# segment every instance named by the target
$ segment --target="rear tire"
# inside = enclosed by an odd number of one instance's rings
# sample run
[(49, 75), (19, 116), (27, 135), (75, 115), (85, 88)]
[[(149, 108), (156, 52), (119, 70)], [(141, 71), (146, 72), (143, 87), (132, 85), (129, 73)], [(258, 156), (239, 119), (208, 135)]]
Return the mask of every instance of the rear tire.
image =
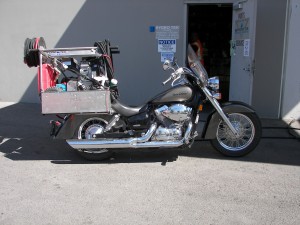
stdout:
[[(80, 126), (77, 131), (77, 137), (75, 138), (82, 139), (95, 139), (94, 135), (103, 133), (106, 125), (107, 125), (107, 121), (101, 118), (95, 117), (94, 118), (90, 118), (84, 121)], [(107, 159), (111, 157), (113, 153), (111, 150), (105, 149), (78, 149), (77, 151), (79, 155), (88, 160), (93, 161), (99, 161)]]
[(90, 161), (100, 161), (108, 159), (113, 155), (113, 152), (109, 150), (103, 149), (101, 149), (93, 151), (88, 151), (84, 149), (82, 150), (77, 150), (77, 153), (82, 157)]
[(243, 113), (229, 113), (228, 116), (229, 120), (238, 132), (237, 138), (231, 131), (224, 121), (220, 121), (216, 131), (216, 138), (210, 141), (214, 148), (221, 153), (226, 156), (236, 157), (243, 156), (249, 153), (255, 149), (259, 142), (262, 134), (260, 119), (258, 117), (255, 113), (247, 113), (241, 112)]

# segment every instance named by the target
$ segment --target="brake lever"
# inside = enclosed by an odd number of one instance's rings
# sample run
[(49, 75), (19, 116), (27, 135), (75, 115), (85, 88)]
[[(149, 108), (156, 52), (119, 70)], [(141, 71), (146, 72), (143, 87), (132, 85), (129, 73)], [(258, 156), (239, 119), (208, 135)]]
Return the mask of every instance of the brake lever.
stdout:
[(168, 79), (162, 83), (163, 85), (167, 84), (170, 80), (175, 79), (175, 80), (179, 79), (182, 74), (184, 74), (184, 69), (182, 68), (178, 68), (178, 69), (174, 71)]
[(172, 75), (165, 81), (161, 83), (164, 85), (165, 85), (170, 81), (172, 80), (173, 76)]

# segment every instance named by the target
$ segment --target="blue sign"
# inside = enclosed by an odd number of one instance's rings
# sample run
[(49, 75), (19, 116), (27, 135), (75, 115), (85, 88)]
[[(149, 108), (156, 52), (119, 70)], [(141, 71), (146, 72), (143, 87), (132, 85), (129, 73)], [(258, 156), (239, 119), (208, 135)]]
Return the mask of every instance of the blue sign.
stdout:
[(155, 26), (149, 26), (149, 32), (155, 32)]

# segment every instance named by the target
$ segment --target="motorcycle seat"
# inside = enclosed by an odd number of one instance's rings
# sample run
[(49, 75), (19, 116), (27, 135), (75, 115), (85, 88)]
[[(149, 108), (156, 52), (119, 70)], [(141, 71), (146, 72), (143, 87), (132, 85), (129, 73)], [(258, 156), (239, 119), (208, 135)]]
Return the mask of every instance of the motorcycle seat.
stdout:
[(145, 105), (137, 106), (135, 107), (129, 106), (120, 102), (119, 100), (115, 99), (114, 100), (111, 106), (116, 112), (124, 116), (128, 117), (133, 116), (142, 112)]

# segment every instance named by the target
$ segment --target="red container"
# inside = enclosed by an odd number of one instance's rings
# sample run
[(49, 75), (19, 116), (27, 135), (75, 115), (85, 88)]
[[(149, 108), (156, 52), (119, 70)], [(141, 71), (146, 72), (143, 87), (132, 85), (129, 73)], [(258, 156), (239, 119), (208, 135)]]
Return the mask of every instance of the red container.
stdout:
[(41, 81), (40, 67), (38, 67), (38, 92), (41, 93), (41, 91), (45, 91), (47, 89), (56, 85), (56, 75), (57, 75), (53, 68), (48, 64), (42, 64), (42, 79)]

